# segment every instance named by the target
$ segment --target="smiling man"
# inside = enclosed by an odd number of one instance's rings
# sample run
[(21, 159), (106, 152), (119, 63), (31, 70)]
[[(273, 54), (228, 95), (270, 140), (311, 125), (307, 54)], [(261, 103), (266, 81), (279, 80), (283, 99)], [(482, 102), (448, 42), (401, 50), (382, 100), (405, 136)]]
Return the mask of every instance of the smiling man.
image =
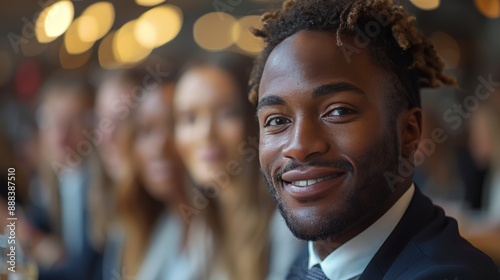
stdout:
[(414, 19), (399, 5), (390, 0), (299, 0), (285, 2), (282, 9), (263, 16), (264, 26), (262, 30), (255, 30), (256, 35), (264, 38), (266, 46), (254, 69), (250, 99), (257, 104), (257, 112), (260, 129), (260, 160), (264, 176), (290, 229), (298, 238), (310, 240), (309, 247), (298, 258), (287, 279), (329, 279), (336, 280), (361, 279), (500, 279), (491, 260), (460, 237), (455, 220), (444, 216), (444, 212), (421, 193), (413, 183), (413, 156), (419, 144), (421, 132), (420, 88), (454, 84), (454, 80), (443, 74), (444, 64), (437, 56), (432, 45), (413, 25)]

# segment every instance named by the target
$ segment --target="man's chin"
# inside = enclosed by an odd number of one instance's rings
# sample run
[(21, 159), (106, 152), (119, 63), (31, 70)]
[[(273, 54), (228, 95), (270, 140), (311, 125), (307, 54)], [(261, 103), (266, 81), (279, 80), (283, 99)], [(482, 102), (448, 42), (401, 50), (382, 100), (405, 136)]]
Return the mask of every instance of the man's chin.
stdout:
[(309, 224), (311, 223), (290, 222), (286, 221), (288, 226), (293, 235), (299, 239), (310, 241), (314, 241), (330, 239), (332, 238), (332, 232), (330, 232), (324, 228), (320, 224), (314, 225)]
[(325, 217), (318, 215), (311, 215), (304, 213), (300, 210), (296, 211), (290, 210), (285, 210), (281, 207), (279, 207), (280, 211), (283, 216), (288, 227), (294, 236), (300, 239), (305, 240), (311, 241), (324, 240), (332, 237), (338, 230), (335, 225), (332, 225), (331, 216)]

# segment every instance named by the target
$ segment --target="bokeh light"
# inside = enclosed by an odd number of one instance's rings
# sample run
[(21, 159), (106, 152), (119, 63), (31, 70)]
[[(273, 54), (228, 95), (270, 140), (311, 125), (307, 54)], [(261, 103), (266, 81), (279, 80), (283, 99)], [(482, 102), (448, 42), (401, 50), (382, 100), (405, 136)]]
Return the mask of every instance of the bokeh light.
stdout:
[(181, 29), (183, 20), (183, 16), (182, 12), (178, 7), (171, 5), (161, 5), (163, 6), (156, 7), (146, 12), (138, 18), (135, 28), (135, 35), (139, 43), (146, 48), (156, 48), (170, 41), (176, 37)]
[(101, 67), (105, 69), (115, 69), (120, 67), (120, 64), (115, 57), (113, 51), (113, 40), (116, 33), (115, 31), (112, 31), (105, 36), (100, 43), (98, 50), (98, 60)]
[(94, 42), (86, 42), (82, 40), (79, 34), (79, 27), (82, 21), (83, 21), (87, 18), (78, 17), (80, 18), (75, 19), (67, 31), (64, 38), (64, 45), (68, 53), (73, 55), (82, 53), (88, 50), (93, 46)]
[(440, 0), (410, 0), (411, 3), (417, 7), (423, 10), (432, 10), (437, 9), (440, 5)]
[(113, 5), (109, 2), (101, 1), (103, 2), (98, 2), (91, 5), (85, 9), (80, 17), (81, 18), (80, 23), (78, 27), (78, 32), (80, 39), (84, 42), (92, 42), (96, 41), (100, 39), (108, 33), (112, 27), (115, 19), (115, 11)]
[(447, 69), (455, 69), (459, 66), (460, 60), (460, 50), (459, 46), (457, 42), (453, 37), (446, 33), (442, 32), (434, 32), (430, 38), (438, 54), (444, 61)]
[(247, 16), (240, 19), (234, 26), (235, 30), (231, 33), (237, 38), (233, 38), (235, 41), (235, 43), (239, 48), (248, 53), (256, 53), (261, 52), (264, 46), (264, 43), (262, 39), (254, 36), (251, 31), (251, 28), (262, 28), (262, 22), (259, 16), (253, 15), (255, 16)]
[(152, 49), (144, 46), (138, 41), (135, 35), (135, 32), (137, 20), (133, 20), (128, 22), (119, 29), (114, 36), (112, 44), (113, 53), (116, 58), (118, 62), (125, 64), (132, 64), (137, 63), (144, 59), (151, 53)]
[(80, 54), (72, 55), (74, 54), (69, 54), (64, 46), (65, 45), (61, 45), (59, 56), (59, 61), (62, 68), (67, 69), (74, 69), (79, 68), (86, 64), (90, 59), (92, 54), (92, 50), (90, 49)]
[(78, 37), (82, 42), (93, 42), (100, 38), (98, 38), (98, 36), (99, 22), (94, 17), (86, 15), (83, 15), (78, 18), (79, 19), (78, 24), (76, 28)]
[[(234, 26), (236, 22), (235, 18), (229, 14), (221, 12), (214, 12), (203, 15), (195, 22), (193, 30), (194, 41), (202, 48), (211, 51), (216, 51), (225, 49), (231, 46), (235, 41), (239, 34), (234, 34), (235, 30)], [(237, 28), (236, 31), (240, 31)]]
[(480, 13), (489, 18), (499, 18), (500, 16), (500, 0), (474, 0), (474, 2), (476, 6)]
[(164, 0), (135, 0), (135, 1), (138, 5), (145, 6), (154, 6), (162, 3), (166, 1)]
[(65, 1), (59, 1), (49, 6), (42, 11), (39, 16), (36, 22), (35, 29), (35, 33), (38, 41), (42, 43), (47, 43), (52, 41), (63, 34), (69, 27), (73, 19), (74, 15), (74, 7), (71, 1), (63, 0)]

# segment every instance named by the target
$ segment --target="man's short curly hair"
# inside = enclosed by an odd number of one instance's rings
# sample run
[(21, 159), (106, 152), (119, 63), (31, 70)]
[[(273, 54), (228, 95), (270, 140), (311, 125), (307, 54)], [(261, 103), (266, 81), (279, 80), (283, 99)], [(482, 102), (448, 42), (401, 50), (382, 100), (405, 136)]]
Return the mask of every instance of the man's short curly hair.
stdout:
[(374, 33), (367, 28), (378, 22), (379, 29), (377, 34), (370, 38), (368, 46), (373, 62), (386, 70), (391, 76), (394, 87), (391, 91), (393, 99), (399, 101), (399, 108), (420, 106), (420, 88), (428, 87), (435, 88), (444, 85), (455, 85), (456, 80), (443, 73), (444, 63), (438, 56), (432, 44), (414, 25), (415, 17), (409, 15), (405, 8), (392, 0), (289, 0), (284, 2), (281, 9), (273, 12), (267, 13), (262, 16), (263, 28), (252, 30), (255, 35), (263, 38), (266, 45), (255, 65), (250, 82), (250, 92), (249, 99), (255, 104), (258, 98), (259, 85), (267, 59), (274, 48), (284, 40), (302, 30), (321, 30), (335, 32), (337, 37), (337, 45), (351, 51), (352, 47), (342, 41), (343, 36), (357, 36), (359, 32)]

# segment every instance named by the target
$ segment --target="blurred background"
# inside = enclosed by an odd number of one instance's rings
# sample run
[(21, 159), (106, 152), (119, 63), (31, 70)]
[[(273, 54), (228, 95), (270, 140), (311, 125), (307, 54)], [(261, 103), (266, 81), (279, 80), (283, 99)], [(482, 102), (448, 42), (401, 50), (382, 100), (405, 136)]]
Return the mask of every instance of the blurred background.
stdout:
[[(17, 202), (31, 221), (17, 228), (31, 233), (23, 237), (30, 241), (39, 232), (50, 232), (36, 213), (47, 206), (33, 204), (45, 199), (43, 188), (37, 187), (44, 180), (40, 166), (58, 158), (44, 155), (45, 136), (41, 129), (46, 122), (41, 105), (53, 95), (45, 93), (44, 86), (55, 73), (68, 81), (81, 77), (93, 87), (102, 88), (105, 73), (138, 70), (154, 77), (174, 76), (186, 63), (202, 52), (228, 51), (251, 57), (257, 56), (263, 44), (250, 33), (249, 28), (260, 26), (259, 18), (263, 12), (280, 6), (283, 1), (265, 0), (116, 0), (107, 1), (85, 0), (17, 0), (0, 2), (0, 141), (2, 181), (9, 167), (16, 167)], [(473, 243), (489, 254), (500, 266), (500, 161), (500, 0), (401, 0), (409, 11), (417, 17), (416, 23), (433, 42), (438, 53), (446, 63), (447, 73), (457, 78), (460, 87), (422, 91), (422, 102), (425, 113), (423, 141), (418, 153), (416, 183), (451, 215), (459, 220), (462, 233)], [(78, 130), (94, 124), (85, 113), (72, 115), (68, 111), (65, 116), (73, 124), (79, 122)], [(109, 181), (114, 179), (112, 164), (101, 158), (112, 158), (103, 151), (100, 157)], [(56, 251), (52, 260), (40, 265), (47, 256), (34, 258), (37, 265), (51, 267), (60, 256)], [(73, 113), (79, 109), (64, 103), (61, 107), (72, 108)], [(43, 243), (48, 249), (57, 245)], [(107, 279), (120, 279), (115, 275)], [(61, 158), (68, 156), (62, 151)], [(65, 279), (54, 277), (45, 279)]]
[[(153, 56), (178, 66), (201, 50), (215, 51), (226, 50), (255, 55), (261, 50), (261, 42), (253, 37), (248, 28), (252, 26), (259, 27), (259, 15), (269, 9), (279, 6), (281, 1), (259, 0), (172, 1), (150, 0), (97, 1), (91, 0), (58, 1), (50, 0), (26, 1), (20, 0), (1, 3), (0, 48), (0, 85), (4, 105), (6, 98), (23, 106), (32, 104), (44, 79), (54, 71), (60, 69), (77, 69), (87, 73), (99, 68), (107, 69), (130, 68)], [(420, 0), (406, 1), (402, 3), (417, 17), (417, 23), (434, 42), (438, 52), (446, 62), (449, 72), (458, 78), (462, 89), (467, 90), (477, 85), (477, 76), (486, 71), (500, 55), (499, 16), (499, 3), (495, 0)]]

